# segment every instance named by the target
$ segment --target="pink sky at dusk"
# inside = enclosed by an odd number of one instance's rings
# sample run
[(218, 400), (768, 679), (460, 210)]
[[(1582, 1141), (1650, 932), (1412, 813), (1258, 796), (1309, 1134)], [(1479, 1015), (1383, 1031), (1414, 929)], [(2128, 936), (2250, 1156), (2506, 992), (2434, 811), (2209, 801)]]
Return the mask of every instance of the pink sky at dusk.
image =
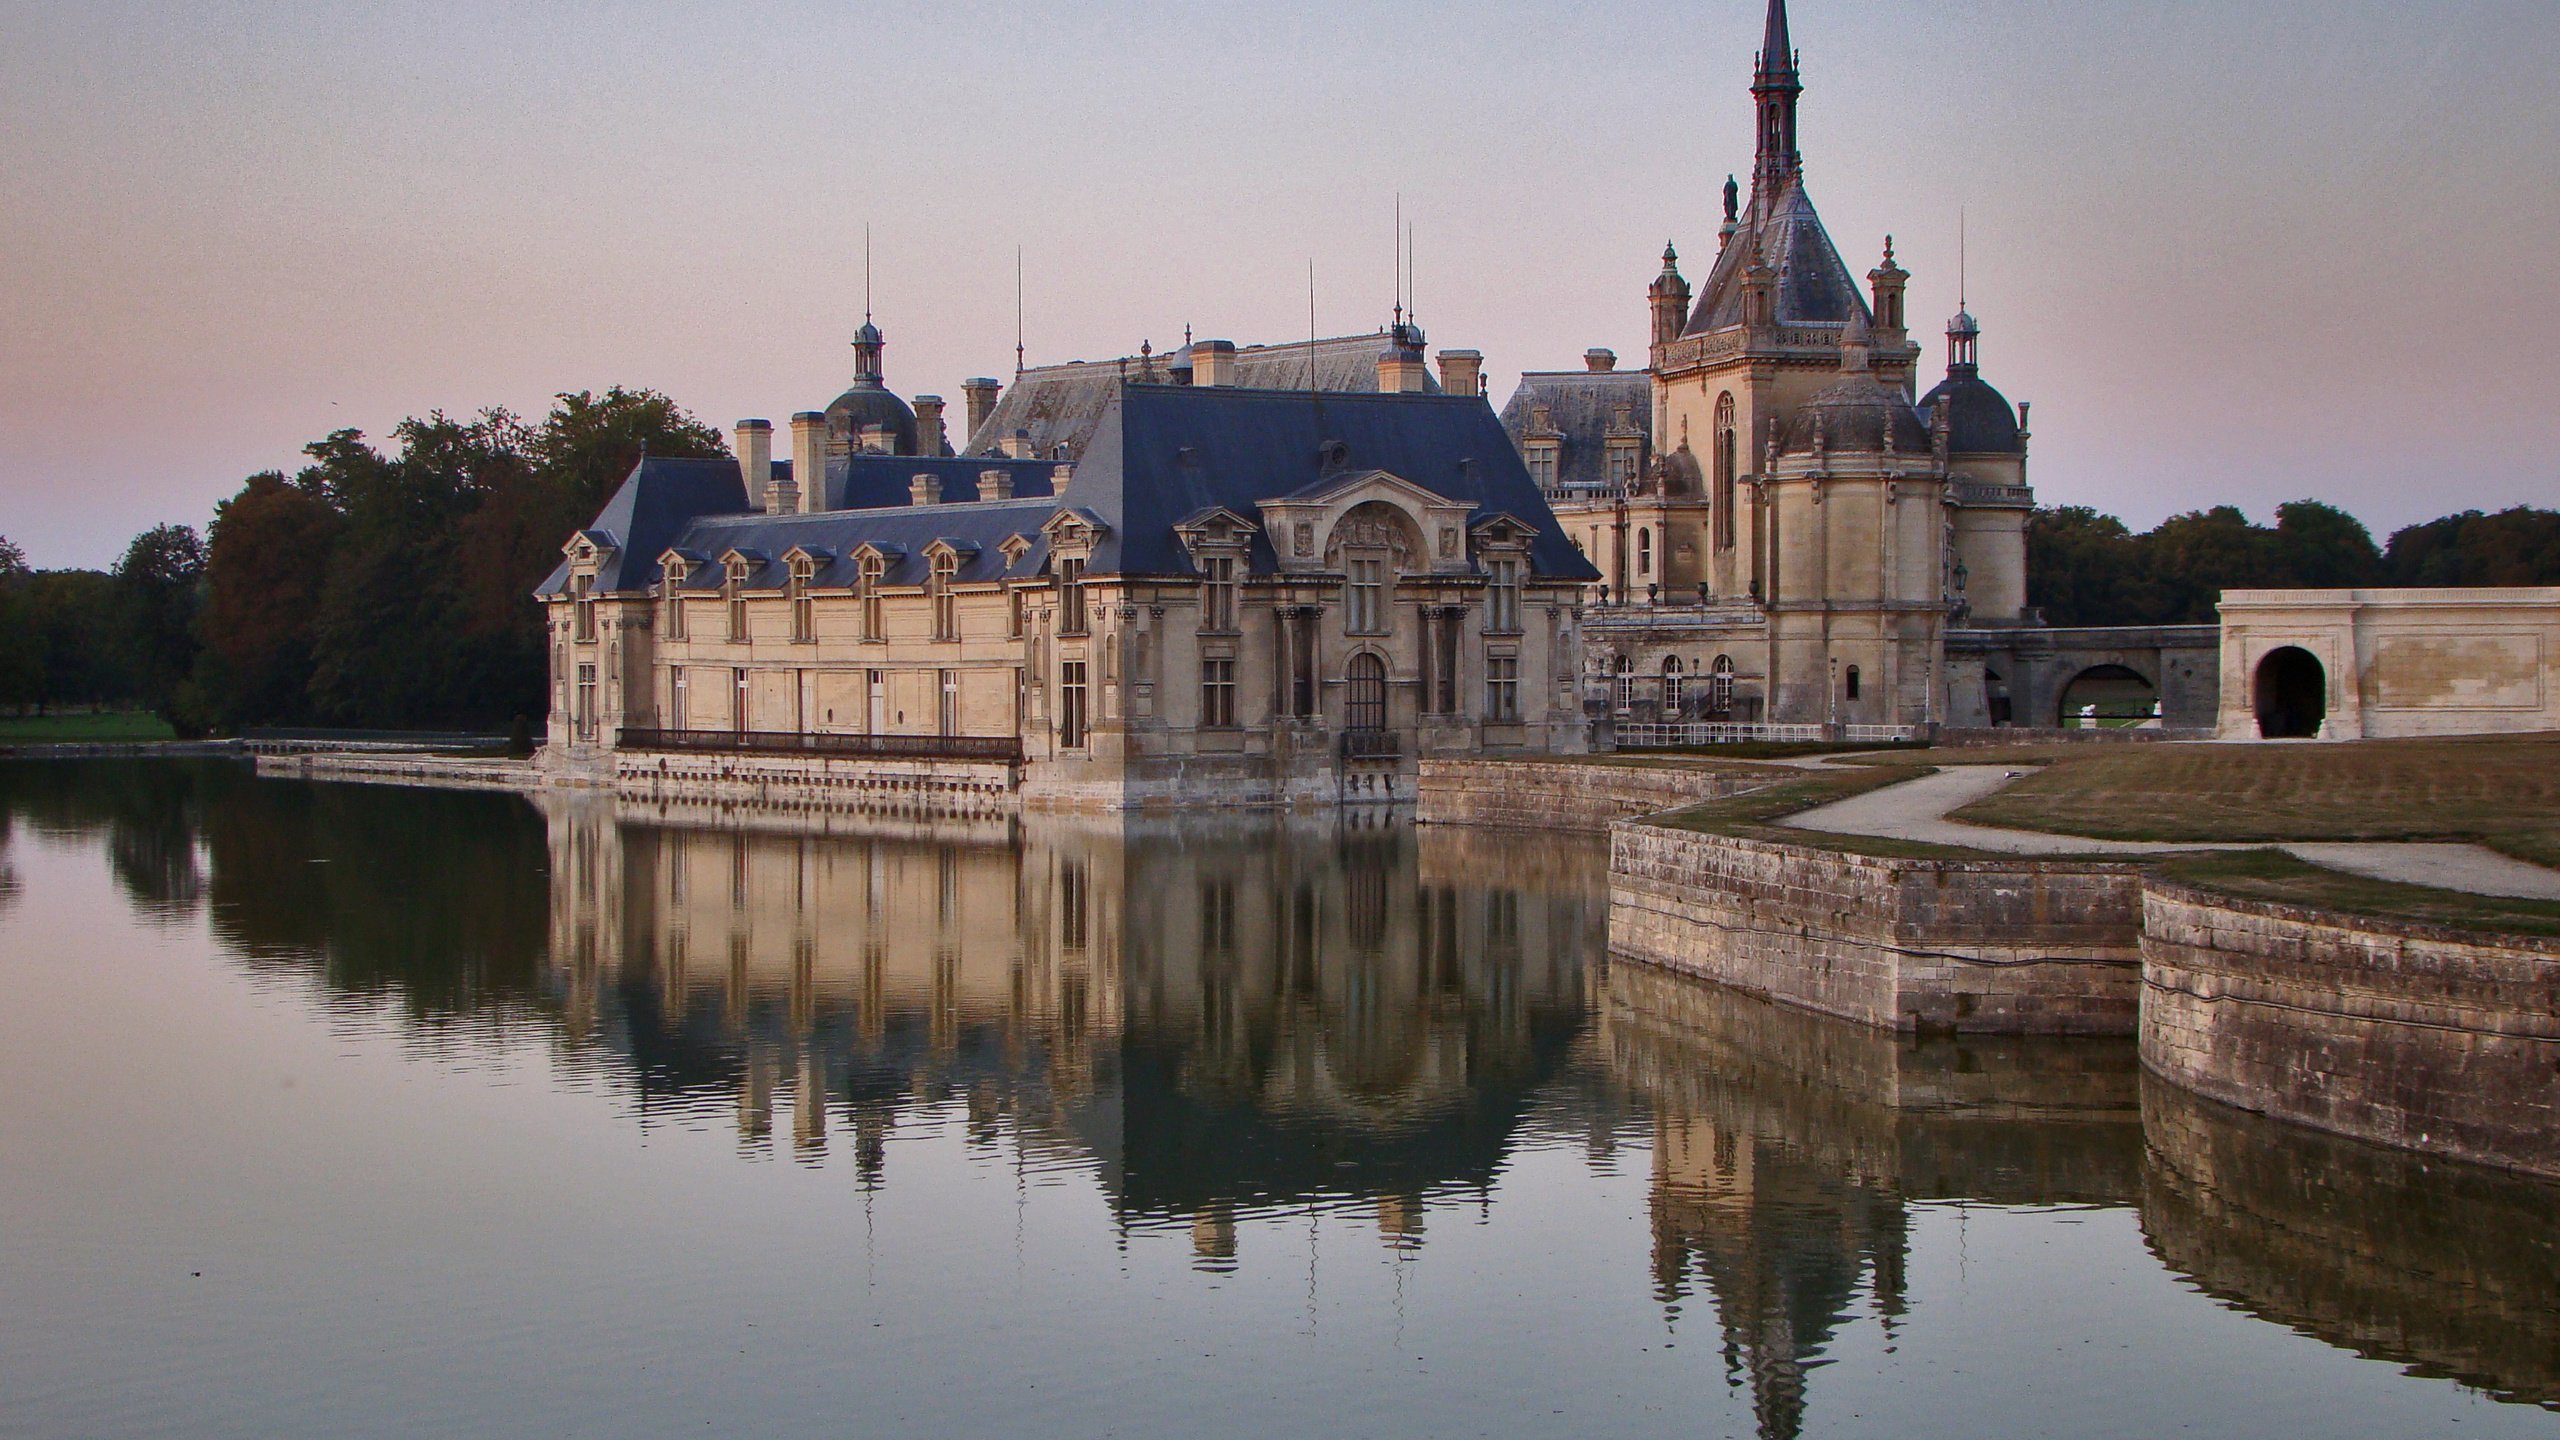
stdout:
[[(1388, 318), (1394, 195), (1419, 229), (1418, 311), (1433, 344), (1484, 350), (1498, 403), (1521, 368), (1571, 368), (1595, 344), (1643, 364), (1646, 286), (1670, 237), (1694, 280), (1711, 260), (1722, 179), (1750, 163), (1748, 77), (1763, 0), (1588, 6), (1261, 5), (55, 4), (0, 0), (0, 529), (42, 567), (110, 564), (134, 531), (163, 520), (201, 525), (252, 470), (295, 467), (302, 444), (342, 425), (380, 436), (405, 415), (503, 405), (537, 417), (559, 389), (653, 386), (713, 424), (822, 406), (849, 378), (868, 224), (891, 386), (958, 399), (963, 376), (1011, 373), (1015, 246), (1025, 249), (1032, 362), (1178, 346), (1184, 328), (1249, 344), (1304, 337), (1310, 258), (1326, 333), (1372, 329)], [(2322, 497), (2387, 530), (2460, 508), (2560, 503), (2560, 285), (2549, 278), (2560, 237), (2560, 6), (2541, 0), (2046, 3), (2042, 0), (1790, 0), (1804, 70), (1807, 185), (1856, 272), (1893, 232), (1935, 370), (1937, 325), (1955, 307), (1958, 210), (1965, 210), (1986, 377), (2035, 408), (2031, 479), (2045, 504), (2092, 504), (2144, 527), (2179, 509)]]

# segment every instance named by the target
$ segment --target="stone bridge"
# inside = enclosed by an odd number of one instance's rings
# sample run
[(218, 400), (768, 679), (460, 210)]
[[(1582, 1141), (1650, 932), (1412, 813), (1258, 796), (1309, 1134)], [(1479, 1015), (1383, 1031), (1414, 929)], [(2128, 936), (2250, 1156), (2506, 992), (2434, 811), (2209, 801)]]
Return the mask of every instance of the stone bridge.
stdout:
[(1953, 629), (1946, 636), (1948, 711), (1943, 723), (1960, 728), (2006, 725), (2054, 728), (2084, 704), (2100, 704), (2103, 714), (2137, 707), (2144, 696), (2158, 700), (2163, 726), (2174, 729), (2209, 729), (2217, 723), (2219, 704), (2219, 626), (2179, 626)]

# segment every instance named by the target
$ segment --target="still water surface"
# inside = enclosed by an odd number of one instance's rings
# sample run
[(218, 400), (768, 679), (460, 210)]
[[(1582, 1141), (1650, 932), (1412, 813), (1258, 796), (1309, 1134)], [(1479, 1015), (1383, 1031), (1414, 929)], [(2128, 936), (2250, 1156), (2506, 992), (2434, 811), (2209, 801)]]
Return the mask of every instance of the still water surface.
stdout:
[(2144, 1081), (2126, 1044), (1895, 1041), (1605, 960), (1602, 849), (1587, 840), (1303, 821), (792, 831), (485, 795), (254, 780), (243, 768), (169, 764), (0, 764), (0, 1435), (1043, 1435), (2366, 1436), (2560, 1434), (2560, 1191), (2269, 1126)]

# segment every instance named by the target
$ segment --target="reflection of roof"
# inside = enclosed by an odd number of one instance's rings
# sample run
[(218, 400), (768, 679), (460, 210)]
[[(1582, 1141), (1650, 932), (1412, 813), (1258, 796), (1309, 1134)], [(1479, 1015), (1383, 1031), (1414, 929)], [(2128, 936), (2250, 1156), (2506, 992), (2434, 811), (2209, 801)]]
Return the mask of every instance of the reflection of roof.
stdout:
[(1594, 486), (1608, 483), (1606, 440), (1624, 412), (1624, 424), (1650, 442), (1652, 415), (1651, 371), (1586, 371), (1524, 373), (1519, 386), (1502, 410), (1501, 424), (1517, 445), (1534, 425), (1539, 405), (1547, 408), (1547, 423), (1560, 437), (1556, 476), (1558, 486)]
[(1779, 325), (1844, 324), (1854, 315), (1867, 315), (1867, 304), (1799, 182), (1789, 185), (1776, 202), (1771, 216), (1757, 227), (1740, 230), (1722, 250), (1701, 290), (1684, 335), (1736, 327), (1744, 323), (1744, 271), (1756, 252), (1776, 271), (1776, 320)]
[[(1033, 456), (1077, 460), (1087, 445), (1115, 386), (1122, 380), (1142, 380), (1151, 364), (1159, 380), (1187, 385), (1191, 368), (1188, 349), (1174, 354), (1100, 361), (1077, 361), (1026, 369), (1002, 393), (995, 409), (969, 438), (963, 450), (972, 454), (1001, 453), (1004, 440), (1027, 431)], [(1235, 383), (1243, 388), (1369, 392), (1378, 389), (1377, 364), (1384, 332), (1278, 345), (1238, 347), (1235, 353)], [(1425, 375), (1425, 393), (1440, 393), (1437, 381)]]

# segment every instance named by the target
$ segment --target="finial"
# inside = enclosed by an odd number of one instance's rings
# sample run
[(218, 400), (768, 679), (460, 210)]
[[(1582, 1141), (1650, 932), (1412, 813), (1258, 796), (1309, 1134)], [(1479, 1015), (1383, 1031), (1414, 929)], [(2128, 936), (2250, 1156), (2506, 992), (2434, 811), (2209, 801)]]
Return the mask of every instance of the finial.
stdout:
[(1184, 346), (1187, 351), (1193, 344), (1193, 330), (1190, 324), (1186, 323), (1184, 330)]
[(1885, 236), (1884, 245), (1884, 260), (1888, 263), (1893, 262), (1895, 257), (1894, 237), (1889, 233)]
[(864, 235), (865, 324), (870, 324), (872, 320), (872, 290), (871, 233), (870, 225), (866, 222)]

